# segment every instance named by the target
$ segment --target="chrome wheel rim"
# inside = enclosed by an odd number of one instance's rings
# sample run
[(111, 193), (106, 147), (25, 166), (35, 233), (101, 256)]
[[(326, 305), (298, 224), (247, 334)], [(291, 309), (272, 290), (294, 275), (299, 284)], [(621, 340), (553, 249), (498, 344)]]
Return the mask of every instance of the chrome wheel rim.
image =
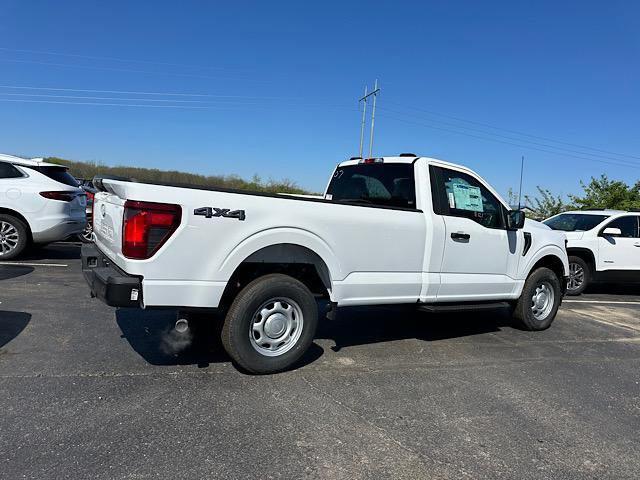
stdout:
[(567, 288), (570, 291), (574, 291), (579, 289), (583, 285), (585, 278), (585, 272), (583, 268), (580, 264), (574, 263), (569, 263), (569, 278)]
[(84, 239), (88, 241), (93, 241), (92, 237), (93, 233), (92, 223), (87, 223), (86, 227), (85, 228), (81, 234)]
[(20, 239), (18, 231), (14, 225), (8, 222), (2, 221), (0, 223), (0, 256), (3, 256), (9, 254), (17, 248)]
[(531, 310), (535, 320), (542, 321), (546, 319), (554, 307), (555, 295), (555, 291), (549, 282), (544, 281), (537, 285), (532, 298)]
[(296, 302), (288, 298), (281, 297), (270, 299), (262, 304), (256, 311), (252, 318), (249, 328), (249, 337), (252, 347), (259, 353), (263, 355), (273, 357), (282, 355), (292, 349), (300, 338), (304, 324), (304, 320), (301, 308)]

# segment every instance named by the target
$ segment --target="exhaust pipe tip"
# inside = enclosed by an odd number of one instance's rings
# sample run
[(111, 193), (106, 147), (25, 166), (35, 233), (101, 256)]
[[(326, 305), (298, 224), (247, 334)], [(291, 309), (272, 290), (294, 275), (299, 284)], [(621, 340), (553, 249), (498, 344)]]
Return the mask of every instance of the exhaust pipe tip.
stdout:
[(175, 326), (174, 328), (177, 333), (182, 334), (186, 333), (187, 332), (189, 328), (189, 324), (187, 319), (181, 318), (176, 321)]

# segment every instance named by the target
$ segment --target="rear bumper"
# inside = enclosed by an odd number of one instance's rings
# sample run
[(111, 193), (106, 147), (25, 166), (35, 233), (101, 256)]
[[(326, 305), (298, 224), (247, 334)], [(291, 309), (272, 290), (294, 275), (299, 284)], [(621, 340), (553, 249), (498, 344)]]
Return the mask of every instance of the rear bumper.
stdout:
[(129, 275), (111, 262), (94, 244), (84, 244), (81, 249), (82, 267), (83, 274), (90, 289), (92, 297), (96, 297), (108, 305), (116, 307), (129, 307), (138, 308), (142, 306), (142, 277)]
[(37, 232), (36, 231), (32, 232), (32, 235), (34, 243), (46, 243), (63, 240), (72, 235), (80, 233), (84, 230), (87, 221), (86, 217), (74, 218), (70, 217), (69, 219), (45, 230)]

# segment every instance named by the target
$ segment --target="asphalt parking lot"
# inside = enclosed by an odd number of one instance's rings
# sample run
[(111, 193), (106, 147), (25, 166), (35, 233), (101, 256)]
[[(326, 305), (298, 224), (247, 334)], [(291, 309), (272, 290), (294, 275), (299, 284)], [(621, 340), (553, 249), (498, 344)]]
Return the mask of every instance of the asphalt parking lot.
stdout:
[(271, 376), (248, 376), (235, 369), (217, 342), (208, 340), (209, 327), (201, 324), (197, 338), (178, 337), (170, 330), (175, 318), (170, 311), (115, 310), (89, 298), (80, 270), (79, 247), (74, 244), (54, 244), (18, 262), (0, 264), (0, 478), (285, 478), (289, 479), (434, 478), (638, 478), (640, 466), (640, 288), (609, 288), (566, 300), (551, 330), (527, 333), (511, 326), (505, 313), (431, 315), (395, 308), (341, 310), (336, 320), (323, 322), (314, 345), (297, 370)]

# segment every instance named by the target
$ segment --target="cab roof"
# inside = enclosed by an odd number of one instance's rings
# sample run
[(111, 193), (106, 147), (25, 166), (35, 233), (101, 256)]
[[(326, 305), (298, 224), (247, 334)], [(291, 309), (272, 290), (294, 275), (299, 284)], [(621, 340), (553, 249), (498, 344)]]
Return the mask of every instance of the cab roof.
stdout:
[(381, 163), (395, 163), (410, 164), (419, 159), (425, 159), (430, 164), (437, 164), (441, 166), (447, 166), (469, 170), (467, 167), (435, 158), (411, 154), (402, 154), (394, 156), (386, 156), (369, 158), (353, 157), (348, 160), (339, 163), (339, 167), (355, 165), (362, 163), (368, 163), (377, 161)]
[(67, 168), (66, 166), (45, 162), (43, 158), (39, 157), (33, 158), (26, 158), (5, 154), (0, 154), (0, 161), (11, 163), (17, 165), (30, 167), (50, 167)]

